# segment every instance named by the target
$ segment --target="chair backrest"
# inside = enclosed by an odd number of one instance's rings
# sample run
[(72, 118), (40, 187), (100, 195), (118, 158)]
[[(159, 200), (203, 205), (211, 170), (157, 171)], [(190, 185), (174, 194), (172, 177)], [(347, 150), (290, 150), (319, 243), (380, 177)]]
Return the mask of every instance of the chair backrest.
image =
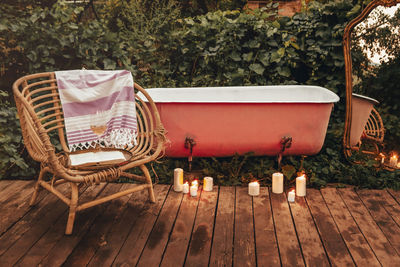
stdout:
[[(13, 85), (14, 95), (21, 124), (22, 133), (26, 147), (31, 157), (35, 160), (41, 162), (48, 162), (50, 157), (56, 158), (56, 152), (61, 151), (69, 152), (65, 136), (65, 129), (63, 112), (58, 91), (57, 83), (54, 72), (50, 72), (24, 76), (17, 80)], [(161, 123), (157, 109), (154, 103), (144, 89), (135, 83), (135, 91), (140, 91), (146, 99), (142, 99), (136, 93), (136, 108), (138, 124), (138, 130), (137, 145), (130, 150), (133, 155), (133, 159), (143, 158), (151, 153), (155, 153), (160, 154), (163, 148), (165, 140), (164, 129)]]

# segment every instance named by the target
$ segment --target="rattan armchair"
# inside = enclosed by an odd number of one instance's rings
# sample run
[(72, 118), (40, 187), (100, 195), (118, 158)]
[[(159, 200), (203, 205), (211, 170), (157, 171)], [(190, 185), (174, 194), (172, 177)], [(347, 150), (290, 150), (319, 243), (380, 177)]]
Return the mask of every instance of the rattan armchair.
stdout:
[[(58, 197), (69, 206), (69, 215), (66, 227), (65, 234), (72, 234), (76, 212), (140, 190), (147, 190), (150, 202), (155, 202), (152, 180), (145, 164), (154, 161), (162, 155), (165, 143), (165, 132), (160, 120), (159, 114), (153, 101), (144, 89), (136, 83), (134, 84), (136, 101), (137, 122), (138, 128), (137, 145), (123, 152), (130, 154), (130, 159), (122, 163), (116, 164), (96, 164), (82, 168), (70, 166), (69, 161), (70, 152), (66, 142), (63, 112), (60, 102), (57, 84), (54, 72), (50, 72), (24, 76), (13, 83), (13, 90), (21, 126), (24, 143), (30, 156), (36, 161), (40, 162), (40, 172), (30, 204), (34, 205), (40, 188), (43, 187)], [(125, 177), (140, 182), (130, 189), (84, 203), (79, 203), (79, 186), (84, 184), (93, 185), (116, 180), (120, 177)], [(71, 191), (67, 196), (57, 190), (57, 186), (64, 183), (69, 183)], [(137, 166), (142, 170), (143, 176), (130, 173), (127, 171)], [(60, 145), (62, 149), (56, 150)]]

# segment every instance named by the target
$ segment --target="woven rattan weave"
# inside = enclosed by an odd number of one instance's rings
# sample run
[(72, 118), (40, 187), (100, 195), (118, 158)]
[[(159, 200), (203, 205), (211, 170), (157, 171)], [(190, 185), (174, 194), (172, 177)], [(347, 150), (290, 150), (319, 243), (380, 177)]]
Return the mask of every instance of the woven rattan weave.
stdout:
[[(155, 201), (152, 182), (149, 172), (145, 164), (154, 161), (162, 155), (165, 143), (165, 132), (160, 120), (159, 114), (153, 101), (144, 89), (135, 82), (134, 89), (142, 94), (136, 94), (136, 106), (138, 130), (137, 145), (128, 151), (131, 155), (128, 161), (113, 166), (109, 164), (102, 166), (98, 164), (92, 168), (86, 166), (82, 169), (70, 167), (68, 157), (70, 152), (66, 143), (63, 112), (59, 97), (57, 83), (53, 72), (26, 75), (13, 83), (13, 89), (25, 145), (31, 157), (42, 164), (30, 205), (34, 205), (40, 188), (42, 187), (53, 193), (69, 206), (69, 215), (65, 233), (71, 235), (76, 212), (140, 190), (147, 190), (151, 202)], [(141, 182), (130, 189), (84, 203), (79, 203), (79, 196), (78, 187), (85, 184), (94, 186), (101, 183), (113, 181), (121, 177), (129, 178)], [(72, 192), (66, 196), (57, 190), (57, 186), (64, 183), (69, 183)], [(144, 176), (128, 173), (128, 170), (139, 166)], [(137, 95), (143, 95), (145, 99), (141, 98)]]

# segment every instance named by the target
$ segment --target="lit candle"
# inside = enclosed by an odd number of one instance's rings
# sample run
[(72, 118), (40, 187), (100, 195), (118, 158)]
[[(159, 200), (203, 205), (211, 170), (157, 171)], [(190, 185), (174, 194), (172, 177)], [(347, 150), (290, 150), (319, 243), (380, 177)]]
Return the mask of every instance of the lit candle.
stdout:
[(193, 186), (197, 188), (198, 190), (198, 180), (193, 180), (191, 184)]
[(184, 194), (190, 193), (189, 192), (189, 185), (187, 181), (182, 185), (183, 189), (184, 190), (182, 190)]
[(272, 176), (272, 192), (278, 194), (283, 193), (283, 174), (278, 172), (279, 173), (274, 173)]
[(294, 189), (292, 190), (288, 193), (288, 201), (290, 202), (294, 202), (295, 200), (295, 190)]
[(296, 195), (299, 196), (306, 196), (306, 179), (305, 175), (303, 175), (301, 176), (296, 178)]
[(397, 160), (397, 155), (393, 155), (390, 159), (390, 164), (389, 162), (390, 167), (396, 168), (397, 167), (397, 163), (398, 159)]
[(380, 153), (381, 159), (381, 164), (384, 164), (385, 158), (384, 154)]
[(176, 168), (174, 171), (174, 191), (179, 192), (181, 192), (183, 189), (183, 169), (179, 168)]
[(252, 182), (251, 181), (248, 185), (248, 194), (251, 196), (258, 196), (260, 191), (260, 184), (256, 181)]
[(198, 186), (192, 183), (192, 186), (190, 188), (190, 195), (193, 197), (197, 196)]
[(203, 181), (203, 187), (204, 191), (212, 191), (213, 189), (213, 178), (211, 177), (205, 177)]

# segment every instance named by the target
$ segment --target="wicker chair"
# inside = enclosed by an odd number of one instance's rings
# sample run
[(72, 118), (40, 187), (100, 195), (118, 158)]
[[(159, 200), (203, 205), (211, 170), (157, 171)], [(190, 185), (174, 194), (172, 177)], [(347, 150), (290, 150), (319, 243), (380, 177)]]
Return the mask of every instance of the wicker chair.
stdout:
[[(73, 226), (76, 212), (140, 190), (148, 190), (149, 200), (155, 203), (152, 181), (148, 170), (144, 164), (154, 161), (162, 155), (165, 143), (165, 132), (160, 120), (159, 114), (153, 101), (143, 88), (135, 83), (133, 88), (141, 93), (136, 94), (136, 106), (138, 130), (137, 145), (131, 149), (123, 152), (129, 154), (128, 160), (118, 164), (95, 164), (81, 168), (70, 166), (69, 156), (70, 152), (66, 143), (63, 112), (60, 102), (57, 84), (54, 72), (26, 75), (13, 83), (13, 89), (24, 141), (27, 150), (32, 158), (41, 164), (40, 172), (30, 204), (34, 206), (40, 187), (43, 187), (58, 197), (69, 206), (69, 215), (65, 234), (72, 234)], [(79, 186), (85, 184), (92, 185), (117, 180), (121, 176), (141, 182), (130, 189), (84, 203), (79, 203)], [(62, 194), (55, 186), (68, 182), (72, 192), (66, 196)], [(143, 176), (133, 174), (126, 171), (138, 166), (142, 171)], [(62, 149), (56, 150), (61, 145)]]

